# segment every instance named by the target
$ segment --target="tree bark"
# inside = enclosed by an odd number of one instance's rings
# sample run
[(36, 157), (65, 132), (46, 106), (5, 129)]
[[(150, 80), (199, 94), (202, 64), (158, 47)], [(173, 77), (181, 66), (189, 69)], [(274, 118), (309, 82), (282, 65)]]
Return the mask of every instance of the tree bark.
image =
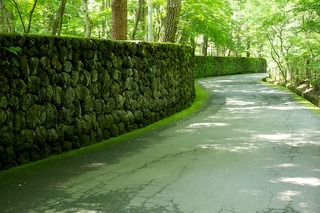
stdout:
[(251, 43), (249, 39), (247, 41), (247, 45), (246, 56), (249, 57), (250, 57), (250, 53)]
[(67, 0), (61, 0), (60, 3), (58, 10), (57, 8), (55, 19), (53, 23), (52, 28), (51, 35), (55, 36), (57, 33), (58, 31), (58, 35), (60, 35), (61, 29), (61, 25), (64, 12), (65, 8), (65, 7)]
[(37, 4), (37, 0), (35, 0), (34, 3), (32, 10), (30, 12), (29, 17), (29, 21), (27, 31), (27, 33), (30, 33), (32, 20), (33, 14)]
[(14, 28), (12, 24), (13, 19), (13, 15), (12, 12), (8, 11), (4, 4), (4, 0), (0, 0), (0, 32), (5, 32), (12, 33), (14, 32)]
[(181, 0), (167, 0), (167, 13), (164, 32), (163, 37), (161, 40), (165, 42), (175, 42), (175, 39), (178, 26), (180, 13), (181, 5)]
[(25, 33), (27, 33), (26, 30), (25, 24), (23, 19), (22, 16), (21, 11), (19, 7), (19, 6), (15, 0), (12, 0), (15, 8), (16, 8), (17, 11), (22, 25), (24, 32)]
[(92, 22), (89, 17), (88, 8), (87, 0), (82, 0), (82, 7), (84, 18), (85, 23), (86, 27), (85, 34), (85, 38), (90, 38), (91, 34), (91, 29), (92, 31), (93, 26)]
[(142, 15), (143, 17), (143, 12), (145, 4), (144, 5), (144, 0), (138, 0), (138, 8), (136, 14), (134, 26), (132, 33), (131, 39), (134, 40), (136, 35), (136, 33), (138, 30), (139, 22), (143, 20)]
[(152, 0), (148, 0), (148, 40), (149, 42), (153, 42), (154, 41), (153, 28), (153, 7)]
[(111, 4), (112, 10), (112, 38), (116, 40), (127, 40), (127, 0), (112, 0), (112, 6)]
[(208, 50), (207, 52), (208, 49), (208, 40), (209, 40), (208, 36), (204, 35), (203, 36), (202, 51), (202, 55), (204, 56), (208, 56), (207, 55)]

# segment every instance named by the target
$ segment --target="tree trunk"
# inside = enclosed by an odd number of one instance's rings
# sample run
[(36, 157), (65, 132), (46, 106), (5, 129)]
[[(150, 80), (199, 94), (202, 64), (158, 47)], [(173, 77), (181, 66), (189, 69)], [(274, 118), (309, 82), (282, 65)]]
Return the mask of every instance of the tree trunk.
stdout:
[(30, 12), (29, 17), (29, 21), (27, 31), (26, 33), (30, 33), (32, 20), (33, 14), (37, 4), (37, 0), (35, 0), (34, 3), (32, 10)]
[(144, 0), (139, 0), (138, 3), (138, 8), (136, 14), (134, 26), (132, 33), (131, 39), (134, 40), (136, 35), (136, 33), (138, 30), (139, 22), (143, 20), (143, 13), (145, 12), (143, 12), (145, 4)]
[(163, 37), (161, 40), (165, 42), (175, 42), (175, 39), (179, 21), (180, 12), (181, 4), (181, 0), (167, 0), (167, 12), (165, 28), (164, 32)]
[(85, 34), (85, 38), (90, 38), (91, 34), (91, 29), (92, 31), (93, 26), (92, 22), (89, 17), (88, 7), (87, 0), (82, 0), (82, 7), (84, 18), (85, 23), (86, 27)]
[(19, 6), (15, 0), (11, 0), (13, 1), (13, 4), (17, 11), (22, 25), (24, 32), (24, 33), (28, 33), (27, 32), (24, 21), (22, 17), (21, 11), (19, 7)]
[(203, 39), (202, 50), (202, 54), (203, 56), (207, 56), (208, 44), (208, 36), (204, 35), (203, 34)]
[(148, 0), (148, 40), (149, 42), (153, 42), (154, 41), (153, 30), (153, 9), (152, 0)]
[(4, 0), (0, 0), (0, 32), (14, 33), (14, 28), (12, 24), (13, 20), (13, 15), (11, 11), (10, 13), (7, 9), (4, 4)]
[(156, 25), (155, 23), (156, 28), (155, 32), (157, 33), (154, 36), (154, 40), (159, 41), (161, 40), (163, 32), (164, 32), (164, 26), (165, 18), (163, 18), (162, 14), (162, 10), (160, 5), (154, 4), (156, 5), (153, 5), (155, 9), (154, 12), (155, 10), (155, 19)]
[(112, 0), (112, 38), (116, 40), (127, 40), (127, 0)]
[(53, 23), (52, 28), (51, 35), (55, 36), (58, 33), (56, 32), (60, 32), (58, 34), (60, 35), (62, 23), (63, 14), (64, 14), (65, 7), (67, 0), (61, 0), (60, 3), (58, 10), (57, 8), (55, 19)]
[[(100, 38), (106, 38), (110, 37), (110, 30), (108, 22), (109, 24), (109, 18), (107, 16), (103, 16), (102, 18), (101, 16), (101, 32), (102, 30)], [(101, 6), (101, 11), (107, 11), (105, 10), (108, 10), (106, 9), (111, 7), (111, 3), (110, 0), (103, 0), (103, 2)]]
[(250, 57), (250, 53), (251, 43), (249, 39), (247, 41), (247, 45), (246, 56), (249, 57)]
[(35, 9), (37, 4), (37, 0), (34, 1), (33, 7), (31, 11), (30, 10), (29, 18), (29, 22), (27, 27), (26, 29), (25, 23), (22, 16), (22, 13), (18, 4), (15, 0), (12, 0), (13, 4), (17, 11), (22, 25), (23, 27), (24, 33), (28, 33), (30, 32), (32, 19), (33, 13)]
[(196, 45), (195, 38), (194, 37), (190, 37), (190, 43), (193, 49), (195, 50), (196, 49)]
[(187, 34), (185, 29), (182, 29), (181, 36), (179, 40), (179, 44), (187, 44), (188, 42), (189, 37), (188, 34)]

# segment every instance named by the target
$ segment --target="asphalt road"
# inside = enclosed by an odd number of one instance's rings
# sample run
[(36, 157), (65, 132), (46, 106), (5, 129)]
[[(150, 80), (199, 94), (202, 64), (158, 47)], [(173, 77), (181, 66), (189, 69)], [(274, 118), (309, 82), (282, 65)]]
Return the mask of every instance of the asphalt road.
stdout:
[(247, 213), (253, 212), (266, 213), (320, 213), (320, 115), (304, 104), (296, 102), (289, 92), (265, 85), (260, 82), (263, 74), (252, 74), (250, 75), (232, 76), (202, 79), (198, 82), (210, 92), (210, 99), (206, 107), (194, 116), (164, 127), (139, 135), (132, 139), (111, 148), (92, 150), (51, 162), (45, 167), (30, 167), (16, 173), (11, 177), (0, 177), (0, 212), (137, 212), (164, 212), (205, 213), (226, 212)]

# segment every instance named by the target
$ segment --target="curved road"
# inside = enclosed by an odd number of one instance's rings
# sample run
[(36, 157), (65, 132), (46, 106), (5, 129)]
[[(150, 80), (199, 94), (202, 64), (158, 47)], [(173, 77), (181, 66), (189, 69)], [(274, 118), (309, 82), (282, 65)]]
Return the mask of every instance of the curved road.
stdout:
[(210, 100), (206, 107), (195, 116), (141, 135), (136, 138), (107, 149), (91, 150), (52, 162), (44, 168), (29, 167), (9, 178), (0, 176), (0, 212), (140, 212), (164, 212), (205, 213), (226, 212), (246, 213), (250, 212), (269, 213), (301, 212), (312, 213), (320, 213), (320, 116), (305, 105), (295, 101), (289, 93), (263, 84), (259, 81), (265, 74), (246, 75), (208, 78), (198, 82), (210, 92)]

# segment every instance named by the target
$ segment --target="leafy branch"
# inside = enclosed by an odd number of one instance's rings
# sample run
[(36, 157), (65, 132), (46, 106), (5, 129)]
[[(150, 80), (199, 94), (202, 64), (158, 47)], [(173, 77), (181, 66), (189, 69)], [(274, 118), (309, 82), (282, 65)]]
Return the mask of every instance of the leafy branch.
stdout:
[(5, 47), (3, 48), (13, 54), (17, 55), (19, 55), (17, 54), (22, 52), (22, 49), (19, 47)]

